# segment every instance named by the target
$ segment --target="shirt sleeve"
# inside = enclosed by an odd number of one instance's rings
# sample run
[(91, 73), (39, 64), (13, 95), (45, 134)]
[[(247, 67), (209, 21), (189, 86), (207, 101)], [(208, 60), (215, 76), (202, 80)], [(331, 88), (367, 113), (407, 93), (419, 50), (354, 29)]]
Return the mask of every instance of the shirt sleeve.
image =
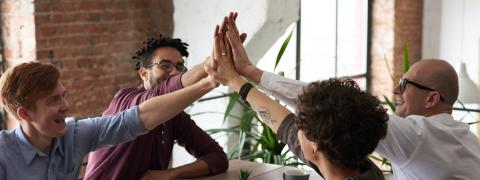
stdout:
[(0, 179), (7, 179), (6, 174), (6, 173), (5, 169), (4, 164), (0, 163)]
[(121, 112), (114, 116), (106, 116), (93, 118), (82, 120), (77, 121), (75, 125), (75, 137), (81, 150), (85, 153), (95, 150), (102, 147), (111, 146), (121, 143), (133, 140), (134, 138), (147, 132), (144, 127), (143, 123), (140, 121), (138, 113), (138, 106), (136, 106)]
[(258, 86), (261, 90), (270, 95), (281, 101), (290, 107), (293, 108), (293, 112), (296, 112), (297, 108), (295, 102), (299, 95), (303, 93), (303, 87), (309, 84), (307, 83), (296, 80), (286, 78), (275, 74), (270, 72), (264, 72), (261, 78), (260, 84)]
[(199, 127), (195, 123), (190, 117), (187, 113), (181, 113), (180, 118), (178, 122), (175, 126), (175, 138), (180, 146), (182, 146), (193, 156), (198, 159), (202, 160), (207, 163), (210, 171), (210, 175), (218, 174), (226, 171), (228, 167), (228, 160), (226, 155), (221, 146), (204, 131)]
[(306, 164), (314, 169), (317, 173), (321, 174), (317, 166), (309, 161), (305, 159), (303, 152), (302, 152), (300, 144), (298, 138), (298, 129), (295, 125), (295, 118), (294, 114), (289, 114), (282, 122), (277, 132), (277, 138), (282, 142), (288, 145), (290, 151)]
[(384, 139), (380, 140), (375, 152), (397, 164), (402, 165), (409, 159), (415, 150), (418, 144), (424, 136), (424, 130), (422, 121), (419, 121), (419, 119), (412, 116), (405, 118), (400, 117), (396, 115), (389, 115), (387, 134)]
[(174, 76), (173, 76), (161, 83), (160, 83), (152, 89), (152, 93), (156, 96), (164, 95), (165, 94), (176, 91), (183, 88), (183, 83), (182, 85), (181, 77), (184, 75), (182, 74)]

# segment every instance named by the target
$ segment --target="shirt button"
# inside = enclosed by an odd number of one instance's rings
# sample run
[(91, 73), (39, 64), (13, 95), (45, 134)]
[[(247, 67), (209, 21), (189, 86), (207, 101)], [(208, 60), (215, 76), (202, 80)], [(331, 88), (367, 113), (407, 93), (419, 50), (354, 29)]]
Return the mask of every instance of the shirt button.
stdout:
[(162, 139), (162, 144), (164, 144), (164, 141)]
[(163, 129), (161, 133), (164, 134), (164, 133)]

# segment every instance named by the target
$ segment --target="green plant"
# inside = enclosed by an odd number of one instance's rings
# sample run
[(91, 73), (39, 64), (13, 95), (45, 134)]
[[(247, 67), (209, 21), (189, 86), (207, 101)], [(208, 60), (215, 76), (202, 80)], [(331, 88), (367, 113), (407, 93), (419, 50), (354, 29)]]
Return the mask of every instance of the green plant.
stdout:
[[(226, 128), (211, 129), (206, 131), (210, 134), (225, 133), (228, 135), (236, 134), (239, 138), (230, 150), (227, 153), (229, 159), (239, 159), (252, 161), (259, 160), (265, 163), (295, 166), (302, 164), (298, 162), (297, 158), (288, 154), (289, 151), (285, 144), (278, 140), (275, 133), (265, 124), (258, 118), (255, 111), (241, 101), (237, 93), (233, 93), (229, 95), (230, 99), (224, 114), (224, 122), (229, 117), (235, 120), (238, 120), (238, 125), (232, 127)], [(238, 117), (231, 115), (232, 109), (238, 105), (243, 110)]]
[(247, 180), (250, 175), (251, 175), (251, 171), (248, 169), (244, 169), (242, 168), (237, 176), (237, 179), (240, 180)]

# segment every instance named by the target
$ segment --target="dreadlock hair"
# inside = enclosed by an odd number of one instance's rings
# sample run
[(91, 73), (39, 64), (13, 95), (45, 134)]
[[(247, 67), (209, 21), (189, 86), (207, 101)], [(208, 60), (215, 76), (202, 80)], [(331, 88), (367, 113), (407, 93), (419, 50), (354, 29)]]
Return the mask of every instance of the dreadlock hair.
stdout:
[(178, 38), (172, 38), (168, 36), (163, 36), (161, 33), (158, 38), (151, 37), (147, 38), (148, 39), (143, 42), (143, 47), (135, 52), (133, 56), (132, 55), (132, 59), (136, 61), (135, 68), (135, 70), (139, 70), (142, 67), (146, 67), (151, 64), (151, 59), (153, 54), (156, 49), (164, 47), (169, 47), (177, 49), (183, 57), (188, 57), (189, 53), (188, 54), (187, 48), (188, 44), (184, 42), (180, 41), (182, 40)]

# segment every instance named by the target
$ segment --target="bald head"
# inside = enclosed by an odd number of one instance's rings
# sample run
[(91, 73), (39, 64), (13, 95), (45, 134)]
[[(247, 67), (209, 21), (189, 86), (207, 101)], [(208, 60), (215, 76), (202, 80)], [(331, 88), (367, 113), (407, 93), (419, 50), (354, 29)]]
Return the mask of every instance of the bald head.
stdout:
[(455, 70), (447, 61), (439, 59), (424, 59), (414, 64), (407, 73), (408, 74), (416, 77), (417, 81), (428, 86), (429, 87), (434, 89), (439, 92), (445, 100), (448, 105), (453, 105), (457, 99), (459, 90), (458, 79), (457, 74)]

